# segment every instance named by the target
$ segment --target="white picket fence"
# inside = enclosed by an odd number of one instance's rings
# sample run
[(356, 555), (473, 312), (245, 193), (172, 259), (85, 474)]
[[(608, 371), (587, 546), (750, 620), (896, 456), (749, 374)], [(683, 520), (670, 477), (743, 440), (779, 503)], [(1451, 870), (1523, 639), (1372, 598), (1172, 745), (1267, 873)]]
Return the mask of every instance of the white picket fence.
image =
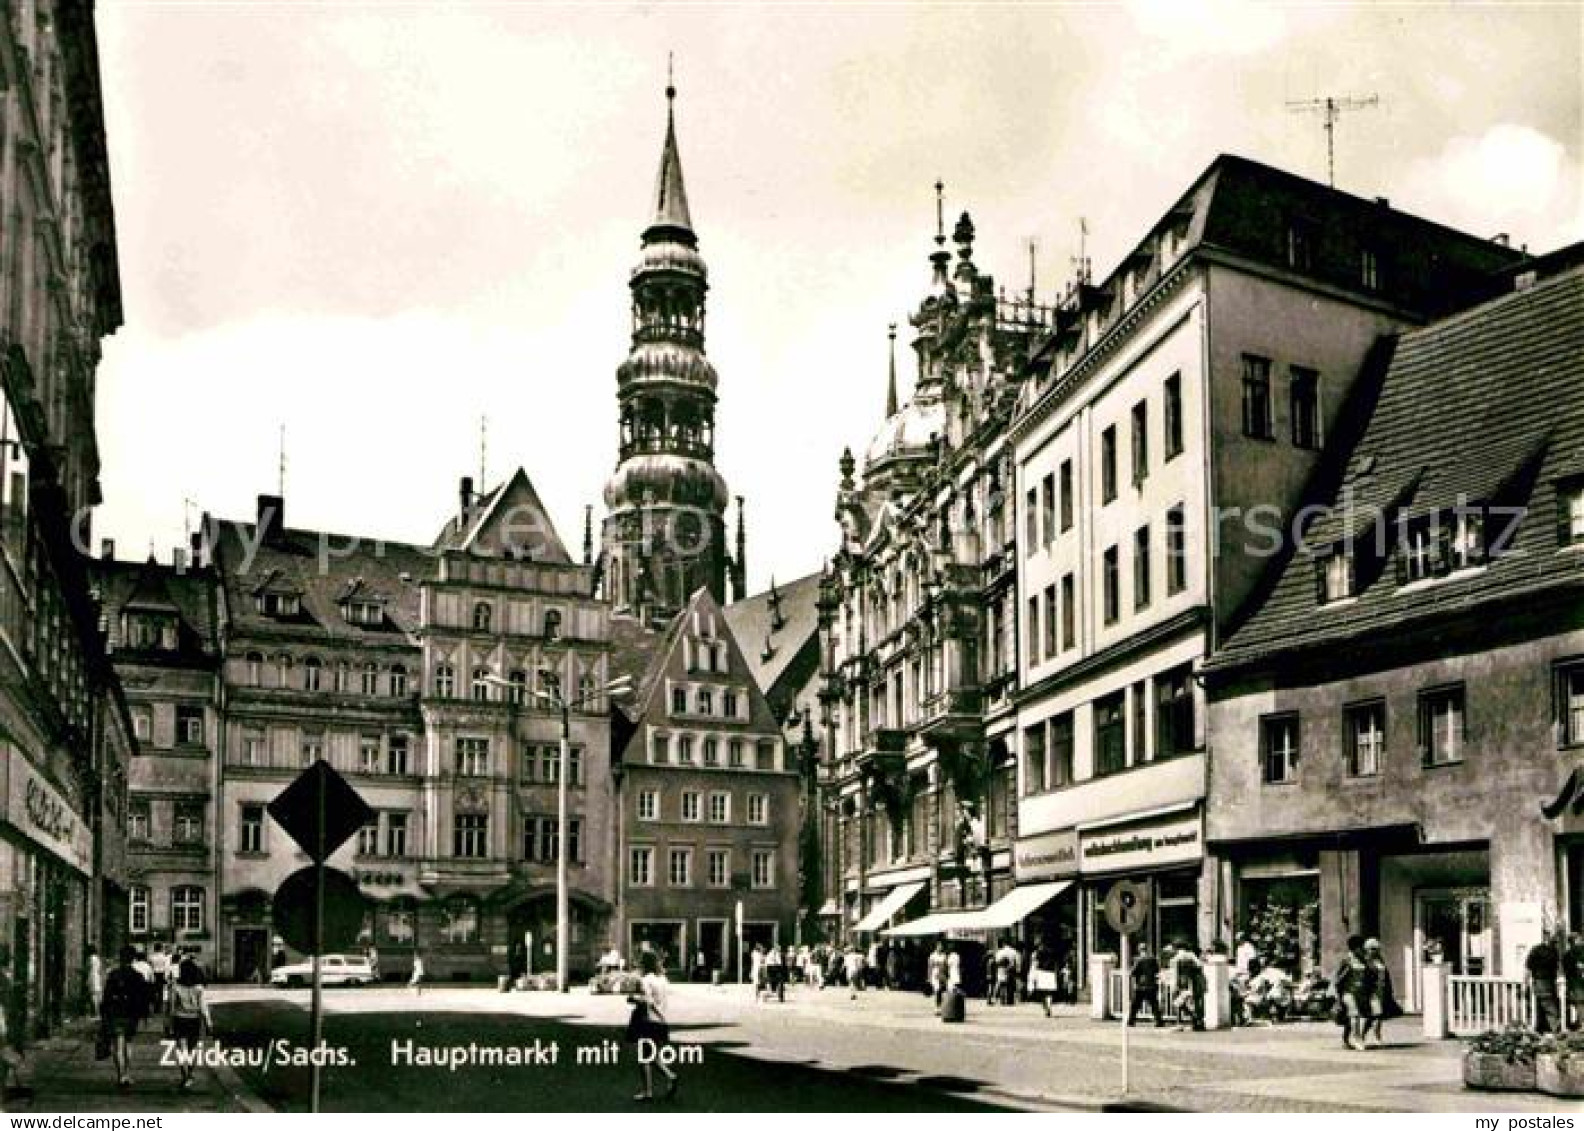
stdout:
[(1534, 1005), (1529, 987), (1524, 980), (1491, 976), (1451, 975), (1446, 978), (1447, 988), (1447, 1022), (1450, 1033), (1456, 1036), (1474, 1035), (1493, 1028), (1500, 1028), (1515, 1020), (1529, 1026), (1534, 1023)]

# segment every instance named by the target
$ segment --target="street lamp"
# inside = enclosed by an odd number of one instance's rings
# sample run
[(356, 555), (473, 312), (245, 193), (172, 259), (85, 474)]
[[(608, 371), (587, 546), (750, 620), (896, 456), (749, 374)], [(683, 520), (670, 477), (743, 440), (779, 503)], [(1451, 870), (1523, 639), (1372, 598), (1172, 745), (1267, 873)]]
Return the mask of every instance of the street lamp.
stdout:
[[(629, 693), (632, 688), (631, 676), (622, 676), (570, 700), (562, 694), (559, 673), (542, 668), (538, 675), (548, 690), (527, 689), (530, 694), (552, 706), (560, 715), (559, 767), (557, 777), (556, 967), (557, 987), (562, 993), (569, 990), (568, 954), (569, 950), (568, 808), (568, 784), (570, 764), (570, 711), (574, 708), (583, 708), (605, 696), (617, 697)], [(492, 674), (484, 676), (485, 682), (507, 689), (509, 693), (521, 690), (520, 686)]]

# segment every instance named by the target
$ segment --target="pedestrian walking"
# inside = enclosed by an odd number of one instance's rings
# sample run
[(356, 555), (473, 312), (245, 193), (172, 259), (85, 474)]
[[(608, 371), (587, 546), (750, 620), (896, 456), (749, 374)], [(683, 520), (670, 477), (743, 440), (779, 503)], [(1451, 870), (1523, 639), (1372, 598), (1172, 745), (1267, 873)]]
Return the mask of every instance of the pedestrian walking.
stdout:
[(1584, 1025), (1584, 935), (1574, 933), (1568, 936), (1568, 942), (1561, 958), (1561, 964), (1569, 1012), (1568, 1022), (1571, 1029), (1577, 1029)]
[(165, 949), (163, 943), (156, 942), (149, 958), (149, 964), (152, 970), (156, 1006), (163, 1010), (170, 979), (171, 963), (171, 956)]
[(1055, 966), (1054, 952), (1048, 943), (1042, 941), (1031, 953), (1027, 985), (1028, 997), (1040, 1001), (1046, 1017), (1052, 1017), (1051, 1004), (1058, 991), (1058, 981)]
[(1161, 966), (1146, 944), (1141, 944), (1129, 972), (1129, 976), (1132, 996), (1126, 1022), (1129, 1027), (1134, 1025), (1142, 1008), (1147, 1005), (1156, 1028), (1162, 1027), (1164, 1023), (1159, 996), (1159, 989)]
[(786, 967), (779, 947), (771, 946), (764, 957), (766, 997), (772, 997), (784, 1003), (785, 997)]
[[(1363, 952), (1364, 939), (1358, 935), (1350, 935), (1347, 940), (1347, 953), (1341, 960), (1332, 979), (1338, 999), (1335, 1017), (1342, 1030), (1342, 1044), (1350, 1049), (1363, 1047), (1363, 1030), (1365, 1015), (1362, 995), (1367, 967)], [(1356, 1046), (1352, 1039), (1356, 1032), (1360, 1043)]]
[(183, 1091), (192, 1087), (194, 1071), (193, 1056), (204, 1033), (212, 1031), (212, 1022), (205, 993), (203, 974), (194, 957), (188, 954), (178, 965), (168, 997), (168, 1021), (171, 1037), (190, 1054), (180, 1060), (181, 1080), (179, 1086)]
[(660, 1053), (671, 1043), (668, 1016), (669, 983), (656, 953), (646, 949), (639, 956), (640, 981), (638, 991), (627, 999), (633, 1008), (627, 1027), (626, 1039), (635, 1046), (642, 1082), (642, 1090), (633, 1097), (638, 1103), (653, 1100), (653, 1073), (656, 1062), (667, 1081), (665, 1099), (674, 1098), (679, 1086), (679, 1078)]
[(1384, 1037), (1383, 1029), (1385, 1020), (1401, 1016), (1402, 1010), (1395, 997), (1390, 971), (1383, 957), (1381, 942), (1372, 938), (1364, 943), (1364, 954), (1366, 965), (1366, 989), (1368, 1016), (1364, 1028), (1363, 1043), (1367, 1044), (1369, 1033), (1372, 1027), (1377, 1046), (1383, 1043)]
[(413, 960), (408, 984), (413, 996), (421, 996), (423, 991), (423, 985), (426, 974), (422, 956), (415, 954)]
[(1021, 968), (1022, 957), (1019, 951), (1009, 938), (1004, 938), (995, 953), (995, 996), (1000, 1005), (1011, 1006), (1015, 1004), (1017, 976)]
[(849, 947), (845, 955), (844, 965), (845, 975), (850, 992), (850, 999), (856, 1000), (857, 996), (865, 988), (865, 958), (863, 953), (854, 945)]
[(938, 941), (926, 960), (926, 982), (934, 1000), (935, 1009), (938, 1014), (946, 987), (947, 956), (944, 942)]
[(1531, 948), (1525, 960), (1525, 967), (1529, 977), (1535, 1012), (1535, 1030), (1542, 1034), (1561, 1031), (1563, 1028), (1557, 982), (1560, 970), (1560, 957), (1556, 947), (1548, 937), (1542, 937), (1541, 941)]
[(1179, 940), (1174, 952), (1173, 963), (1175, 978), (1175, 1003), (1177, 1010), (1179, 1031), (1189, 1024), (1194, 1031), (1204, 1031), (1204, 980), (1203, 965), (1195, 949), (1184, 940)]
[(105, 975), (103, 960), (94, 946), (88, 946), (87, 951), (86, 971), (87, 989), (91, 1016), (98, 1017), (102, 1001)]
[(129, 1088), (132, 1084), (130, 1073), (130, 1043), (142, 1021), (148, 1017), (154, 992), (152, 980), (136, 968), (137, 952), (130, 946), (122, 946), (119, 956), (119, 965), (107, 976), (101, 1007), (101, 1043), (107, 1043), (116, 1068), (118, 1087)]

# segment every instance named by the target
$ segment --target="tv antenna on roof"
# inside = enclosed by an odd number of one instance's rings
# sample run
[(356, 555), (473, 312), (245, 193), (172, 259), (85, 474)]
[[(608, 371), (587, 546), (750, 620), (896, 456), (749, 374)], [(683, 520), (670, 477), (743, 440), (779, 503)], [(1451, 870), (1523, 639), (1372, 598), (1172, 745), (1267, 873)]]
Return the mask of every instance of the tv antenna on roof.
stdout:
[(279, 425), (278, 444), (278, 495), (284, 498), (284, 487), (287, 463), (285, 451), (285, 442), (286, 428), (283, 422)]
[(1322, 121), (1326, 136), (1328, 184), (1335, 188), (1334, 157), (1334, 133), (1336, 122), (1342, 113), (1374, 107), (1379, 104), (1378, 95), (1372, 93), (1367, 95), (1328, 96), (1306, 100), (1288, 101), (1285, 105), (1290, 112), (1318, 113), (1322, 115)]

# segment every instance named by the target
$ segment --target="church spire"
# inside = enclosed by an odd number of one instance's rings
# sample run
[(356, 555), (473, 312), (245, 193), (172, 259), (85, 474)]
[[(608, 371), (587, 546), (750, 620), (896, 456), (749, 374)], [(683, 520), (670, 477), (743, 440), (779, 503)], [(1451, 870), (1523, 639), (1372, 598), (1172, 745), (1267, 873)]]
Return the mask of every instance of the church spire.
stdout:
[(896, 323), (890, 323), (888, 335), (889, 343), (889, 368), (886, 407), (885, 412), (888, 419), (898, 412), (898, 399), (895, 348), (896, 334)]
[(668, 58), (668, 84), (665, 91), (667, 102), (667, 126), (660, 166), (656, 181), (654, 214), (650, 227), (676, 229), (691, 233), (692, 225), (676, 138), (674, 119), (674, 104), (677, 92), (670, 74), (670, 62)]

